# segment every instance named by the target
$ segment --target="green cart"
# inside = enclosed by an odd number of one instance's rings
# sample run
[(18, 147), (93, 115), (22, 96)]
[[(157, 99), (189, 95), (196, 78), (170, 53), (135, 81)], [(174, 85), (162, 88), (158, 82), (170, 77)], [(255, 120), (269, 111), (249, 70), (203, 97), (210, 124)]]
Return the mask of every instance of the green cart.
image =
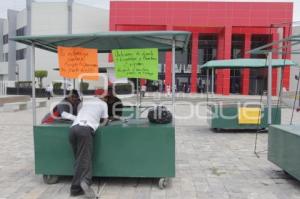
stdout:
[[(130, 114), (136, 118), (113, 122), (108, 125), (97, 130), (95, 140), (93, 167), (93, 176), (121, 177), (136, 177), (159, 178), (159, 185), (162, 189), (167, 183), (166, 178), (175, 177), (175, 121), (171, 124), (150, 124), (146, 119), (139, 119), (139, 114), (132, 114), (131, 110), (124, 110), (125, 115)], [(59, 46), (68, 47), (77, 47), (97, 49), (97, 53), (111, 53), (113, 49), (130, 49), (155, 48), (161, 51), (172, 51), (172, 100), (173, 114), (175, 111), (175, 55), (176, 50), (184, 51), (187, 50), (191, 33), (184, 31), (133, 31), (117, 32), (108, 32), (84, 34), (52, 35), (26, 36), (18, 36), (10, 39), (15, 41), (32, 47), (32, 66), (31, 73), (32, 81), (34, 81), (35, 61), (35, 47), (56, 53)], [(34, 136), (35, 168), (36, 174), (43, 174), (45, 183), (55, 183), (60, 175), (73, 175), (73, 154), (68, 139), (69, 124), (37, 125), (35, 95), (35, 85), (32, 83), (32, 105)]]
[(300, 181), (300, 157), (299, 153), (300, 149), (300, 135), (299, 128), (300, 130), (300, 125), (271, 125), (269, 130), (268, 145), (268, 160), (272, 162), (281, 168), (287, 173), (295, 178)]
[[(226, 129), (247, 129), (251, 130), (251, 129), (255, 130), (255, 129), (259, 130), (264, 129), (268, 127), (268, 116), (267, 112), (268, 112), (267, 107), (266, 107), (261, 110), (259, 121), (257, 124), (243, 124), (239, 123), (239, 116), (238, 109), (241, 107), (237, 104), (215, 104), (217, 105), (212, 105), (208, 106), (209, 110), (208, 111), (208, 123), (210, 128), (219, 131)], [(281, 122), (281, 108), (273, 105), (272, 110), (272, 124), (280, 124)]]
[[(258, 105), (259, 111), (260, 116), (257, 116), (256, 119), (253, 117), (255, 121), (245, 122), (241, 122), (239, 111), (242, 107), (239, 105), (230, 105), (216, 104), (209, 106), (209, 111), (211, 115), (209, 115), (208, 119), (210, 127), (217, 130), (226, 129), (264, 129), (268, 127), (268, 125), (275, 124), (280, 124), (281, 120), (281, 109), (279, 106), (273, 107), (272, 104), (272, 68), (278, 67), (293, 66), (297, 65), (296, 63), (290, 60), (286, 59), (272, 59), (272, 53), (269, 53), (267, 59), (236, 59), (216, 60), (212, 60), (207, 62), (200, 67), (201, 69), (205, 69), (207, 73), (207, 80), (206, 85), (208, 90), (209, 81), (208, 80), (209, 75), (208, 74), (210, 68), (212, 72), (212, 79), (211, 88), (212, 94), (214, 91), (214, 76), (215, 70), (224, 69), (255, 69), (268, 68), (268, 76), (267, 104), (267, 108), (261, 108), (261, 102), (255, 104)], [(207, 94), (207, 101), (209, 101), (208, 98), (208, 91)]]
[[(102, 177), (140, 177), (159, 178), (159, 187), (163, 188), (166, 184), (168, 178), (175, 177), (175, 127), (171, 124), (154, 124), (150, 123), (145, 119), (133, 119), (126, 121), (115, 121), (104, 127), (100, 127), (96, 132), (94, 141), (93, 176)], [(73, 175), (73, 165), (74, 161), (73, 154), (68, 138), (70, 124), (55, 124), (51, 125), (39, 125), (34, 127), (35, 170), (36, 174), (40, 174), (44, 175), (44, 181), (49, 184), (57, 182), (59, 176), (69, 176)]]

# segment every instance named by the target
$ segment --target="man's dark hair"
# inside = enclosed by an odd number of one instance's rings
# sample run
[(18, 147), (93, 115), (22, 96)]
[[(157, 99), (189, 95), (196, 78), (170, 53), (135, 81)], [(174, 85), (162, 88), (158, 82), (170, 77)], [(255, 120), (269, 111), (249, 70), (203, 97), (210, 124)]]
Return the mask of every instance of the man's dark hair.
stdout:
[(107, 89), (108, 91), (112, 91), (113, 90), (113, 86), (111, 85), (109, 85)]
[(72, 89), (72, 90), (67, 92), (68, 97), (69, 96), (73, 96), (72, 95), (78, 98), (79, 98), (79, 94), (77, 90), (76, 89)]

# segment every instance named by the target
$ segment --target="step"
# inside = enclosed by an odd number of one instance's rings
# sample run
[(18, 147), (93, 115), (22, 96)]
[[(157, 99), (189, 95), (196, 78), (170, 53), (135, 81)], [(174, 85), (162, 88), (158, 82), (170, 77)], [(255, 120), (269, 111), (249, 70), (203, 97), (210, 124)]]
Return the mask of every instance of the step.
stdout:
[[(25, 110), (33, 108), (32, 107), (32, 102), (30, 101), (26, 102), (20, 102), (6, 103), (1, 106), (0, 107), (0, 112), (12, 112)], [(37, 100), (36, 103), (36, 108), (46, 107), (47, 105), (47, 101), (45, 100)]]

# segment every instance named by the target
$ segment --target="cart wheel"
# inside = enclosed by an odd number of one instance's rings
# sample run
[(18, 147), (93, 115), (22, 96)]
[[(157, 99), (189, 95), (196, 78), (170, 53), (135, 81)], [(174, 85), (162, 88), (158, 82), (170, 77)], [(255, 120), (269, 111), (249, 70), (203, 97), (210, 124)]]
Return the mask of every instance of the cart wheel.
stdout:
[(168, 179), (166, 178), (160, 178), (158, 184), (159, 188), (162, 189), (166, 188), (168, 184)]
[(59, 178), (58, 176), (52, 175), (43, 175), (43, 180), (45, 184), (56, 184), (58, 182)]
[(214, 129), (216, 133), (220, 133), (221, 132), (221, 128), (214, 128)]
[(290, 176), (290, 175), (287, 171), (283, 170), (283, 173), (288, 176)]

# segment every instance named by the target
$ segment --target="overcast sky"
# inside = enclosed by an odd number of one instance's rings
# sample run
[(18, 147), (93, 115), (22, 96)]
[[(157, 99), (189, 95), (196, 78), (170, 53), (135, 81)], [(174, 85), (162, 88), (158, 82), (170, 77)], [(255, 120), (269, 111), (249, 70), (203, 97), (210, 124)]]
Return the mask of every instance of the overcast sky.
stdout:
[[(0, 18), (6, 18), (7, 16), (7, 14), (6, 13), (7, 9), (12, 9), (19, 10), (24, 9), (26, 4), (26, 0), (0, 0)], [(94, 6), (98, 7), (109, 8), (109, 0), (74, 0), (77, 2)], [(300, 0), (294, 0), (294, 16), (293, 21), (300, 21)], [(43, 2), (56, 2), (67, 1), (65, 0), (38, 0), (36, 1)], [(252, 0), (248, 0), (250, 1)]]

